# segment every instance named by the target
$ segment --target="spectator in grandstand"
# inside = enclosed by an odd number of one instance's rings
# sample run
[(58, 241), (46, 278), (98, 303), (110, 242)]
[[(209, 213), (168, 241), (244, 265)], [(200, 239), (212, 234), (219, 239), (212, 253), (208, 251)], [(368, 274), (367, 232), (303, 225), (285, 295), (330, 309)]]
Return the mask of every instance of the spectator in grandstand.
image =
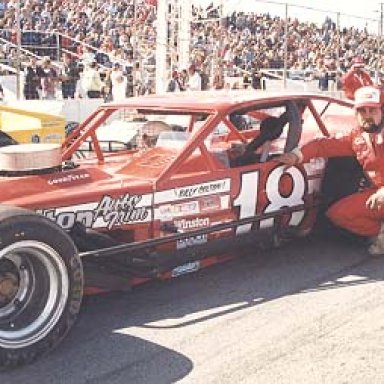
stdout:
[(98, 70), (98, 66), (96, 61), (92, 61), (90, 65), (85, 67), (83, 74), (82, 81), (82, 87), (86, 94), (90, 98), (101, 98), (101, 92), (103, 88), (104, 84), (101, 79), (100, 74)]
[(248, 72), (244, 72), (242, 77), (243, 79), (242, 78), (243, 87), (244, 89), (248, 89), (251, 85), (252, 82), (251, 77), (250, 77)]
[(183, 89), (185, 89), (187, 88), (188, 78), (188, 71), (186, 69), (182, 69), (179, 75), (179, 78)]
[(56, 86), (58, 79), (57, 72), (53, 67), (51, 61), (49, 57), (44, 57), (42, 61), (42, 65), (41, 88), (41, 93), (42, 99), (51, 100), (55, 99)]
[(63, 64), (60, 70), (59, 80), (61, 81), (61, 87), (62, 95), (63, 99), (74, 98), (76, 89), (77, 83), (80, 78), (79, 72), (77, 64), (71, 57), (69, 54), (63, 54)]
[(24, 89), (23, 91), (25, 99), (30, 100), (37, 99), (41, 98), (39, 96), (38, 89), (41, 89), (41, 78), (44, 76), (41, 66), (37, 65), (37, 60), (35, 57), (31, 57), (30, 60), (29, 65), (25, 67), (24, 74), (25, 78), (24, 83)]
[(213, 76), (212, 85), (213, 89), (219, 90), (217, 89), (223, 89), (225, 84), (224, 75), (223, 70), (224, 70), (222, 65), (219, 65), (216, 69)]
[(4, 99), (4, 90), (2, 85), (0, 82), (0, 101), (3, 101)]
[(263, 89), (262, 84), (262, 75), (260, 71), (256, 69), (254, 69), (251, 74), (251, 85), (253, 89)]
[(188, 80), (186, 88), (191, 91), (201, 91), (202, 89), (202, 83), (201, 76), (196, 69), (196, 66), (193, 64), (191, 64), (188, 69)]
[(126, 98), (127, 80), (127, 78), (124, 73), (122, 67), (120, 63), (114, 63), (112, 71), (110, 73), (111, 94), (113, 102), (114, 101), (118, 101), (123, 99)]
[(346, 97), (353, 100), (354, 96), (356, 90), (364, 86), (373, 85), (373, 81), (370, 76), (369, 73), (364, 70), (365, 64), (363, 58), (357, 57), (353, 59), (352, 65), (350, 69), (341, 79), (341, 84), (344, 91)]
[(96, 61), (95, 57), (95, 53), (93, 49), (91, 47), (87, 46), (85, 46), (84, 51), (81, 55), (80, 58), (81, 61), (84, 66), (89, 66), (92, 62)]
[(318, 76), (318, 86), (321, 91), (328, 91), (329, 89), (329, 74), (328, 70), (326, 66), (323, 66)]
[[(155, 8), (143, 0), (128, 1), (124, 0), (103, 1), (95, 0), (55, 0), (51, 1), (33, 0), (22, 1), (22, 42), (28, 49), (41, 55), (50, 55), (53, 59), (59, 45), (75, 52), (81, 57), (84, 52), (84, 65), (90, 64), (98, 50), (104, 52), (98, 54), (97, 61), (107, 66), (118, 60), (129, 60), (131, 64), (138, 60), (143, 64), (141, 83), (147, 82), (144, 76), (147, 68), (155, 63), (155, 45), (156, 37)], [(225, 19), (207, 20), (191, 24), (191, 35), (192, 47), (190, 60), (199, 68), (203, 68), (207, 63), (207, 58), (216, 55), (223, 61), (228, 76), (240, 75), (237, 66), (250, 72), (254, 67), (282, 69), (284, 62), (285, 20), (271, 15), (239, 13), (235, 12)], [(327, 22), (321, 26), (291, 18), (288, 21), (288, 68), (299, 65), (300, 69), (319, 68), (330, 63), (336, 58), (335, 52), (342, 63), (358, 53), (366, 57), (366, 62), (371, 68), (376, 66), (373, 60), (374, 52), (377, 48), (377, 38), (353, 27), (339, 31), (335, 27), (335, 23)], [(4, 17), (0, 19), (0, 36), (16, 44), (16, 24), (15, 1), (5, 1)], [(63, 33), (66, 37), (62, 36), (55, 42), (54, 28)], [(210, 12), (195, 8), (200, 18), (204, 17)], [(384, 69), (384, 63), (380, 62), (379, 69)], [(147, 84), (145, 89), (153, 87)], [(222, 41), (219, 47), (217, 41)]]
[(172, 76), (168, 83), (167, 88), (167, 92), (180, 92), (185, 90), (183, 87), (179, 77), (179, 74), (177, 70), (175, 70), (172, 72)]

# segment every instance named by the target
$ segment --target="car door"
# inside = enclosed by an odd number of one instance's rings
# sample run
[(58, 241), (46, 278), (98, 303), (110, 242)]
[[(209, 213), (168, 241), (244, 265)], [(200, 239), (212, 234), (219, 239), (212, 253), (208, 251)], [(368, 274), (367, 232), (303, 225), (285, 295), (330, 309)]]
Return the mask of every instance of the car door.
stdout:
[[(231, 168), (231, 175), (232, 183), (230, 203), (234, 220), (239, 222), (236, 228), (236, 235), (247, 233), (251, 231), (288, 232), (294, 228), (298, 231), (304, 231), (313, 225), (315, 213), (316, 201), (320, 186), (318, 173), (316, 167), (299, 166), (295, 167), (288, 167), (276, 161), (277, 156), (292, 149), (298, 145), (301, 137), (301, 117), (299, 109), (296, 103), (289, 101), (285, 101), (276, 105), (266, 106), (247, 113), (254, 117), (260, 116), (261, 121), (255, 121), (262, 132), (252, 140), (258, 141), (259, 147), (255, 148), (256, 154), (245, 161), (236, 163)], [(277, 130), (279, 134), (266, 134), (267, 141), (260, 137), (265, 134), (263, 130), (263, 124), (267, 119), (272, 118), (278, 123), (276, 116), (282, 116), (283, 112), (288, 114), (287, 120)], [(267, 129), (277, 129), (271, 124), (266, 124)], [(251, 144), (252, 138), (247, 145)]]

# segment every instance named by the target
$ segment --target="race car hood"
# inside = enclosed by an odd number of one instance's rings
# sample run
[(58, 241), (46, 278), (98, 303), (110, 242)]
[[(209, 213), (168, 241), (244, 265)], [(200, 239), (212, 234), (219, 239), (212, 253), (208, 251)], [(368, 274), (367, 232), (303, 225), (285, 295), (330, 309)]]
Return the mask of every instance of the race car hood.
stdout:
[(102, 161), (94, 157), (74, 160), (73, 164), (69, 166), (65, 165), (41, 170), (32, 171), (32, 173), (22, 174), (5, 172), (1, 173), (0, 182), (0, 203), (22, 207), (35, 210), (59, 206), (66, 206), (72, 204), (83, 204), (87, 202), (99, 200), (101, 196), (116, 196), (126, 193), (136, 195), (151, 194), (157, 181), (162, 173), (173, 161), (177, 156), (177, 149), (151, 148), (145, 151), (114, 153), (106, 155)]
[(80, 168), (43, 175), (36, 175), (20, 177), (0, 177), (0, 203), (29, 208), (34, 208), (47, 207), (59, 201), (64, 203), (68, 201), (74, 203), (86, 200), (92, 200), (93, 197), (101, 194), (111, 194), (122, 189), (122, 187), (131, 193), (140, 193), (152, 191), (153, 180), (144, 180), (129, 176), (117, 178), (106, 172), (95, 167)]

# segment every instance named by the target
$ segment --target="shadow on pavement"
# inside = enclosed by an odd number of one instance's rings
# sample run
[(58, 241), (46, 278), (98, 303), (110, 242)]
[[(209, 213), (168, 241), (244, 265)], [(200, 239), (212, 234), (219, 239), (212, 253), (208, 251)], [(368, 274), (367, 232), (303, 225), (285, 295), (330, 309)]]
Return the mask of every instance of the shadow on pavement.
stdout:
[[(384, 259), (373, 259), (369, 257), (361, 243), (350, 239), (311, 236), (271, 251), (241, 250), (242, 256), (229, 262), (169, 281), (155, 281), (136, 288), (131, 293), (102, 295), (86, 298), (79, 321), (61, 345), (52, 353), (29, 366), (0, 375), (0, 384), (37, 383), (72, 383), (76, 384), (119, 383), (174, 383), (187, 375), (193, 368), (193, 363), (188, 357), (162, 346), (131, 335), (130, 330), (140, 329), (144, 332), (160, 332), (163, 338), (172, 337), (172, 331), (247, 308), (263, 305), (278, 298), (324, 289), (342, 289), (349, 284), (364, 284), (384, 279)], [(349, 275), (360, 276), (358, 282), (346, 283), (344, 277)]]

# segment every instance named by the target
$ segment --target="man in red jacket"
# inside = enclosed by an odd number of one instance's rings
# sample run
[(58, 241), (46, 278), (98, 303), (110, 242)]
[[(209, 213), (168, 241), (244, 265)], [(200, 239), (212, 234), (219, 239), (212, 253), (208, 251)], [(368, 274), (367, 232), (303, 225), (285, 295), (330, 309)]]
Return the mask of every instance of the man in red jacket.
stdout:
[(306, 162), (312, 158), (322, 157), (355, 156), (365, 172), (371, 183), (370, 187), (341, 199), (332, 205), (327, 211), (327, 215), (333, 223), (353, 233), (364, 236), (373, 237), (369, 250), (371, 254), (380, 255), (384, 254), (384, 128), (384, 116), (383, 99), (380, 90), (372, 86), (367, 86), (357, 90), (355, 94), (355, 112), (357, 124), (350, 132), (340, 137), (327, 137), (314, 140), (304, 145), (301, 149), (297, 148), (291, 152), (280, 156), (277, 161), (291, 166), (297, 164)]
[(368, 73), (364, 69), (364, 62), (361, 57), (357, 57), (353, 60), (351, 68), (341, 79), (341, 83), (346, 97), (353, 100), (356, 90), (364, 86), (373, 85), (373, 81)]

